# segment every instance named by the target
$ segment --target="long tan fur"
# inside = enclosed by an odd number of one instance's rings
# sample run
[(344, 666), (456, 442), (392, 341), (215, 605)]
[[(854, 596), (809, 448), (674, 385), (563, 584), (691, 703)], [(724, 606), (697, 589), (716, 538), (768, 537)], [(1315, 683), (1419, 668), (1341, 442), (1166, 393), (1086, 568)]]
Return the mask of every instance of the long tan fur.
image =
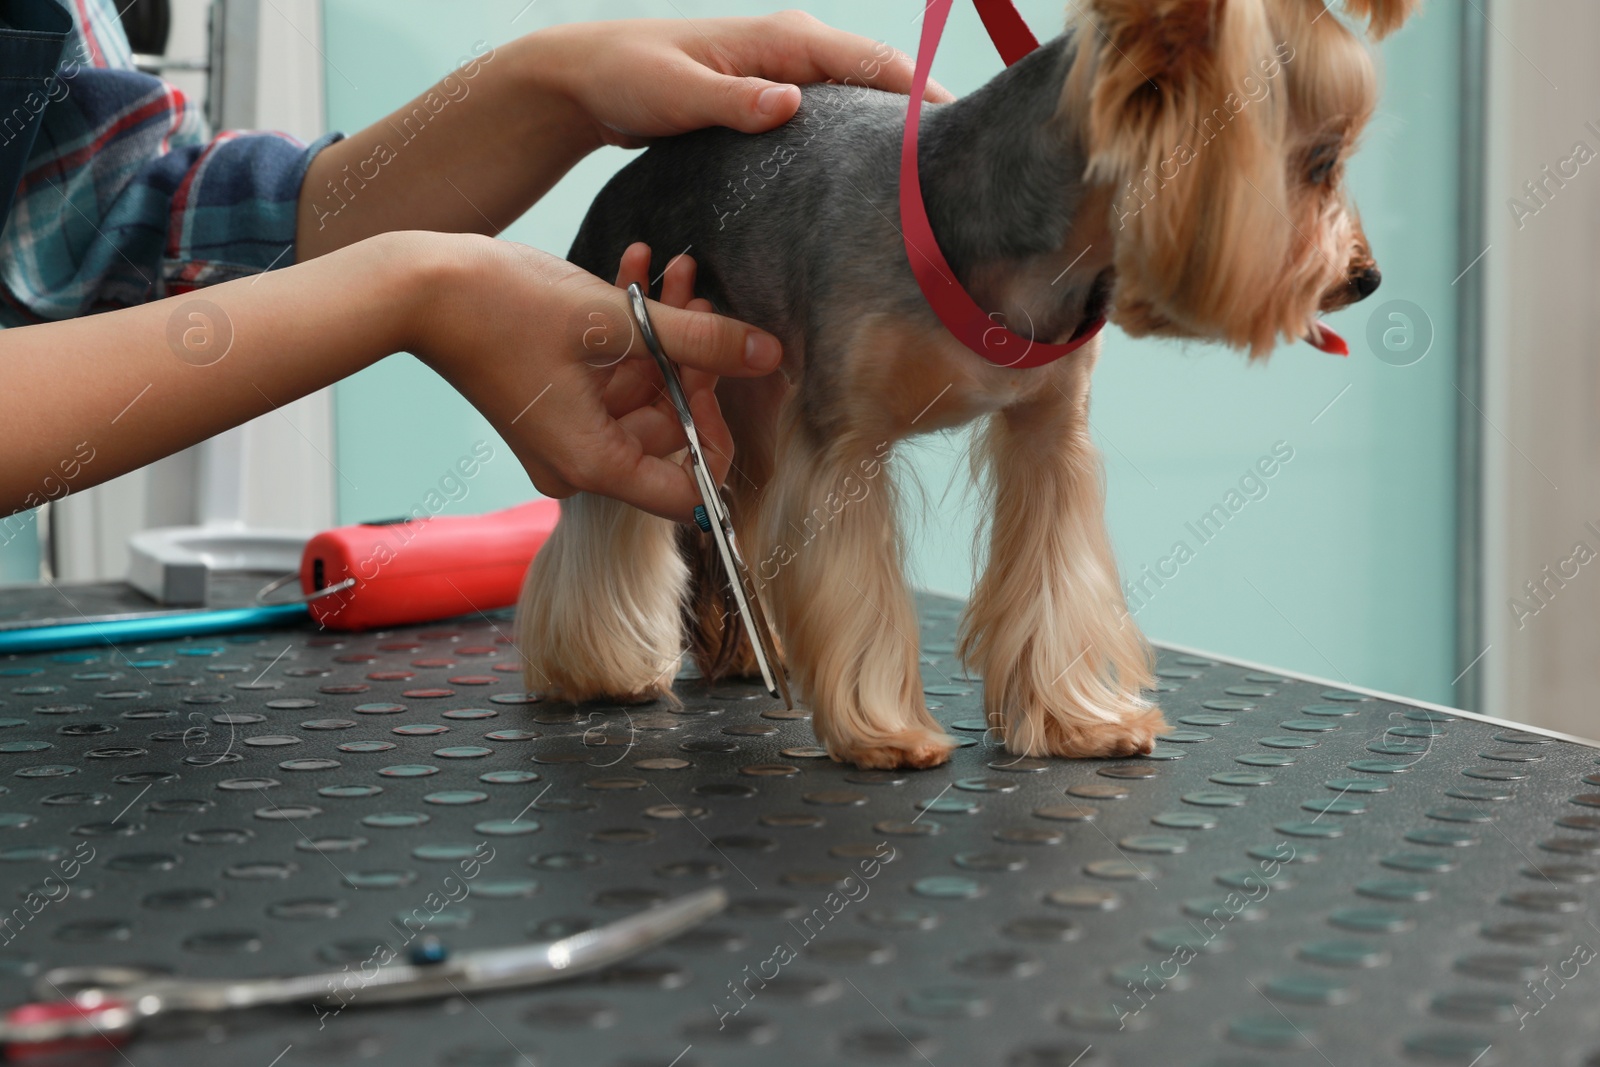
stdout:
[[(944, 762), (954, 745), (925, 708), (918, 662), (918, 622), (903, 574), (903, 550), (896, 523), (894, 485), (868, 434), (848, 433), (823, 445), (810, 441), (790, 404), (779, 428), (780, 465), (764, 496), (759, 536), (770, 594), (795, 681), (812, 709), (815, 734), (833, 757), (867, 767), (929, 766)], [(868, 485), (808, 541), (803, 532), (817, 501), (846, 492), (850, 483)]]
[[(1113, 210), (1119, 283), (1114, 321), (1131, 335), (1216, 336), (1261, 358), (1279, 341), (1306, 335), (1306, 312), (1351, 274), (1363, 238), (1335, 180), (1316, 187), (1301, 181), (1310, 153), (1320, 150), (1347, 155), (1374, 108), (1376, 88), (1367, 50), (1316, 0), (1093, 0), (1074, 13), (1070, 22), (1098, 47), (1079, 50), (1060, 105), (1088, 128), (1089, 176), (1118, 191)], [(1386, 32), (1411, 12), (1415, 0), (1350, 0), (1352, 13), (1371, 17), (1374, 32)]]
[(1041, 372), (1053, 378), (1052, 387), (990, 416), (975, 455), (990, 514), (990, 539), (985, 566), (964, 614), (958, 651), (963, 661), (983, 674), (985, 707), (992, 721), (1001, 721), (1008, 750), (1023, 755), (1123, 756), (1145, 750), (1165, 724), (1159, 711), (1140, 694), (1153, 683), (1150, 651), (1127, 610), (1105, 526), (1101, 460), (1088, 434), (1088, 382), (1099, 342)]
[(561, 502), (561, 522), (530, 566), (517, 610), (519, 644), (528, 691), (576, 702), (602, 697), (641, 702), (668, 695), (681, 658), (683, 641), (682, 607), (689, 570), (677, 550), (674, 524), (607, 498), (581, 493)]
[[(1127, 611), (1105, 526), (1101, 463), (1088, 431), (1089, 381), (1098, 341), (1040, 370), (998, 368), (971, 354), (927, 313), (906, 278), (873, 260), (877, 245), (859, 245), (787, 281), (810, 301), (805, 334), (787, 339), (784, 373), (718, 386), (737, 449), (729, 484), (740, 541), (778, 632), (791, 680), (830, 756), (866, 767), (925, 767), (946, 761), (954, 745), (926, 709), (918, 655), (919, 628), (906, 578), (892, 467), (895, 441), (987, 418), (973, 463), (990, 511), (986, 559), (961, 625), (959, 655), (984, 681), (985, 711), (1001, 725), (1009, 751), (1032, 756), (1121, 756), (1148, 750), (1165, 723), (1145, 694), (1152, 683), (1150, 651)], [(1072, 311), (1039, 339), (1058, 342), (1099, 313), (1088, 310), (1094, 292), (1125, 332), (1214, 340), (1261, 355), (1281, 339), (1320, 338), (1314, 316), (1370, 295), (1380, 278), (1342, 181), (1344, 163), (1377, 104), (1376, 78), (1365, 46), (1320, 0), (1079, 0), (1069, 22), (1076, 48), (1040, 101), (1075, 140), (1062, 186), (1076, 190), (1065, 240), (1041, 242), (1047, 250), (972, 262), (968, 286), (979, 303), (1021, 323), (1031, 307)], [(529, 689), (564, 699), (666, 697), (687, 640), (707, 677), (752, 667), (748, 647), (730, 633), (718, 572), (690, 532), (681, 551), (671, 523), (583, 494), (563, 504), (562, 524), (531, 566), (518, 614)], [(1343, 0), (1377, 37), (1395, 29), (1418, 0)], [(592, 210), (586, 230), (667, 220), (634, 210), (625, 169), (607, 210)], [(744, 206), (772, 234), (784, 235), (788, 200), (773, 195)], [(702, 170), (666, 154), (645, 187)], [(737, 241), (721, 254), (748, 286), (753, 253)], [(890, 182), (868, 206), (886, 224), (895, 206)], [(852, 205), (874, 173), (865, 167), (839, 195)], [(1013, 177), (1010, 171), (973, 177), (991, 192)], [(760, 255), (784, 255), (781, 242), (762, 237)], [(786, 284), (780, 271), (759, 292), (770, 297)], [(597, 263), (606, 242), (579, 243)]]

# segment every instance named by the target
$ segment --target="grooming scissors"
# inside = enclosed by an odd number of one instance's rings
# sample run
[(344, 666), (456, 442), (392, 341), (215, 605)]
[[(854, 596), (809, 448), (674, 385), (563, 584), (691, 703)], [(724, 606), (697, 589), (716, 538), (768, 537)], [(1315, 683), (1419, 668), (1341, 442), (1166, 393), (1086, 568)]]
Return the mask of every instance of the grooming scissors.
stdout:
[(645, 344), (656, 361), (686, 437), (693, 473), (703, 503), (695, 508), (695, 521), (701, 530), (711, 534), (724, 567), (738, 612), (751, 645), (766, 690), (774, 697), (780, 697), (791, 711), (794, 705), (754, 580), (741, 556), (724, 497), (712, 477), (703, 454), (689, 404), (674, 363), (667, 357), (654, 332), (641, 286), (630, 283), (628, 292), (631, 308)]
[(302, 1003), (336, 1006), (390, 1003), (544, 984), (602, 969), (668, 941), (722, 911), (729, 899), (721, 887), (712, 887), (683, 896), (612, 923), (550, 942), (423, 957), (437, 962), (393, 962), (359, 969), (245, 980), (172, 978), (124, 967), (63, 967), (44, 972), (34, 987), (40, 1001), (8, 1011), (0, 1021), (0, 1047), (6, 1059), (25, 1058), (36, 1046), (100, 1039), (117, 1044), (131, 1035), (145, 1019), (169, 1012), (212, 1012)]

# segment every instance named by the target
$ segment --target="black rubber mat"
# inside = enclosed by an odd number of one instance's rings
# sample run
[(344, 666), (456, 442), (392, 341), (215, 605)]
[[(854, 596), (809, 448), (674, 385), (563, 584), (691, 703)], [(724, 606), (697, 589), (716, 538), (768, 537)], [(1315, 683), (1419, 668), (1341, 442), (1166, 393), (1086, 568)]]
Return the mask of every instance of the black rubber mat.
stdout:
[[(922, 638), (928, 700), (964, 746), (946, 769), (863, 773), (826, 760), (806, 722), (752, 687), (681, 681), (682, 708), (533, 704), (524, 695), (503, 616), (357, 637), (288, 631), (0, 660), (0, 890), (12, 914), (0, 933), (0, 990), (8, 1006), (27, 1001), (43, 968), (107, 963), (219, 978), (362, 967), (381, 943), (400, 950), (427, 935), (458, 951), (572, 932), (716, 880), (732, 894), (731, 909), (700, 930), (608, 974), (535, 991), (491, 993), (403, 1007), (362, 1007), (358, 981), (340, 1010), (295, 1009), (169, 1019), (128, 1045), (39, 1063), (166, 1065), (425, 1064), (449, 1067), (902, 1064), (1023, 1067), (1452, 1064), (1600, 1065), (1600, 938), (1590, 905), (1600, 871), (1600, 770), (1594, 750), (1562, 739), (1164, 650), (1159, 698), (1174, 729), (1150, 759), (1091, 762), (1021, 760), (1000, 750), (981, 717), (980, 684), (952, 661), (957, 602), (925, 597)], [(53, 874), (71, 890), (37, 907), (23, 899)]]

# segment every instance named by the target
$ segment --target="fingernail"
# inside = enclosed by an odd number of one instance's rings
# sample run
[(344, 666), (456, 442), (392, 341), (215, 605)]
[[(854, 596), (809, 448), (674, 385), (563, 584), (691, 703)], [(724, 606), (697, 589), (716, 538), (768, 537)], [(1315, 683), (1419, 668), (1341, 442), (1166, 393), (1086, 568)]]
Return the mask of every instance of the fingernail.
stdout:
[(770, 115), (778, 111), (787, 92), (787, 86), (773, 86), (762, 91), (759, 95), (757, 101), (757, 109), (760, 113)]
[(770, 335), (761, 333), (750, 333), (747, 338), (744, 356), (745, 365), (754, 370), (769, 371), (776, 367), (782, 356), (782, 348), (778, 340)]

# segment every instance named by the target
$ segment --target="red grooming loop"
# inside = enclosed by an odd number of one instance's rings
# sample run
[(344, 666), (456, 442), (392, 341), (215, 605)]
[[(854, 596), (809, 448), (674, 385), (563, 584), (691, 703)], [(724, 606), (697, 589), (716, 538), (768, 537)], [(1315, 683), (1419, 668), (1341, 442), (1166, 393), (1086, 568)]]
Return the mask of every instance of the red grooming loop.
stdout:
[[(910, 265), (927, 302), (948, 331), (976, 354), (998, 366), (1020, 369), (1042, 366), (1071, 353), (1092, 339), (1106, 323), (1103, 318), (1090, 325), (1083, 335), (1065, 344), (1049, 344), (1015, 334), (983, 310), (957, 280), (932, 232), (921, 190), (917, 156), (917, 141), (924, 94), (935, 53), (954, 0), (931, 0), (926, 9), (903, 139), (899, 195), (904, 241)], [(1008, 66), (1037, 48), (1039, 44), (1010, 0), (974, 0), (975, 6), (1002, 59)]]

